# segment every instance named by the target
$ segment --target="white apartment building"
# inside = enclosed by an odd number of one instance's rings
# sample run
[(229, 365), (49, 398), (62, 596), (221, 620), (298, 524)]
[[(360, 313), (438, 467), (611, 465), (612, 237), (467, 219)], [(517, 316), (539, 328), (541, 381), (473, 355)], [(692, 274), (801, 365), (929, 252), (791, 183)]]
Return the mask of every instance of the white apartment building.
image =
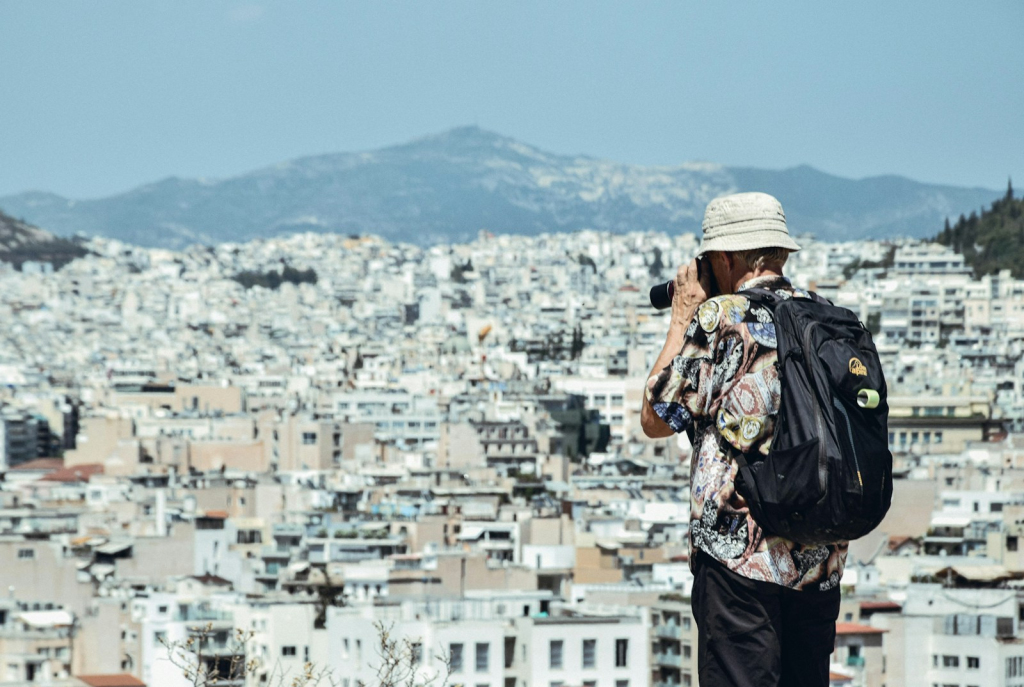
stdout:
[(372, 423), (375, 427), (375, 436), (382, 441), (389, 441), (408, 448), (414, 448), (437, 442), (440, 437), (441, 414), (435, 399), (409, 394), (368, 390), (334, 395), (333, 408), (336, 419), (351, 422)]
[(292, 679), (302, 674), (304, 663), (310, 662), (319, 667), (326, 665), (328, 661), (326, 628), (316, 628), (317, 610), (315, 603), (263, 600), (240, 604), (233, 609), (235, 626), (246, 633), (251, 633), (247, 655), (247, 659), (256, 659), (256, 669), (246, 678), (246, 684), (253, 687), (270, 682), (271, 675), (275, 681), (283, 675), (283, 684), (291, 684)]
[(540, 600), (550, 598), (547, 592), (503, 593), (478, 594), (475, 598), (420, 600), (385, 606), (363, 605), (328, 609), (327, 624), (328, 635), (327, 644), (329, 665), (337, 684), (352, 687), (360, 683), (374, 684), (381, 663), (379, 627), (386, 627), (397, 642), (399, 653), (412, 652), (419, 681), (445, 676), (445, 662), (450, 660), (452, 675), (449, 683), (487, 687), (504, 687), (506, 630), (513, 616), (519, 612), (540, 613)]
[(1024, 684), (1024, 643), (1019, 635), (1018, 616), (1024, 607), (1019, 593), (1009, 589), (963, 589), (947, 588), (937, 584), (911, 584), (907, 590), (907, 597), (901, 614), (878, 614), (871, 616), (872, 625), (888, 631), (885, 638), (885, 671), (888, 684), (906, 687), (932, 687), (936, 685), (958, 685), (962, 687), (1019, 687)]
[(603, 616), (539, 616), (514, 618), (505, 640), (512, 648), (511, 662), (506, 651), (506, 687), (567, 687), (581, 685), (585, 687), (648, 687), (651, 679), (649, 626), (642, 615), (631, 616), (625, 615)]
[[(208, 640), (204, 647), (208, 671), (217, 668), (226, 676), (232, 656), (244, 657), (245, 647), (235, 641), (235, 620), (227, 608), (236, 600), (229, 595), (215, 600), (208, 597), (162, 592), (132, 599), (130, 609), (131, 625), (124, 630), (134, 635), (129, 643), (136, 655), (128, 655), (126, 667), (148, 684), (164, 687), (190, 687), (191, 683), (183, 674), (183, 670), (172, 661), (168, 646), (183, 646), (190, 636), (208, 628)], [(225, 685), (234, 684), (224, 680)]]

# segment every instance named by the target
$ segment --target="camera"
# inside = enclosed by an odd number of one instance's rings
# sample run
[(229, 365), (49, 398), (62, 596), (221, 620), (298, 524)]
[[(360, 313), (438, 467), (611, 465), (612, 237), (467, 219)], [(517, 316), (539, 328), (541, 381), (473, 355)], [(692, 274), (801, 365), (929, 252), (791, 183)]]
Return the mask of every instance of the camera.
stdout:
[[(675, 287), (674, 279), (664, 283), (653, 286), (650, 290), (649, 296), (652, 306), (657, 309), (663, 310), (671, 307), (674, 295)], [(705, 256), (698, 256), (696, 260), (697, 276), (706, 284), (705, 289), (708, 297), (712, 297), (720, 293), (714, 274), (709, 265), (705, 265)], [(707, 270), (706, 282), (702, 276), (703, 270)]]

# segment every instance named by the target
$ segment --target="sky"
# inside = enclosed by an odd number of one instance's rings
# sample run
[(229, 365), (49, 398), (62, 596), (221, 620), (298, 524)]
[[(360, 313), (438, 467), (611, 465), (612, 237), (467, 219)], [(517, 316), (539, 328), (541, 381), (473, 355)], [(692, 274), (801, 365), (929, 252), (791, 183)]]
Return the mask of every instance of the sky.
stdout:
[(78, 199), (106, 196), (170, 176), (224, 178), (305, 155), (376, 149), (471, 123), (553, 152), (591, 156), (638, 164), (674, 164), (695, 160), (777, 169), (803, 164), (851, 178), (897, 173), (920, 181), (1004, 189), (1009, 175), (1024, 182), (1024, 4), (1018, 0), (960, 1), (759, 2), (504, 0), (398, 2), (174, 0), (0, 0), (0, 195), (39, 189)]

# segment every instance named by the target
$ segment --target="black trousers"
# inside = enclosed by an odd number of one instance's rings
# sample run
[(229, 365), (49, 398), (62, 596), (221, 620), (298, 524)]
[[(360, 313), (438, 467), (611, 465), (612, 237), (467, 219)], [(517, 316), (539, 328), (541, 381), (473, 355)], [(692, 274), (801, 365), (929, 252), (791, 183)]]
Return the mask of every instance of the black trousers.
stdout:
[(840, 588), (824, 591), (812, 590), (798, 591), (770, 583), (751, 580), (734, 573), (702, 551), (696, 550), (696, 568), (691, 602), (698, 629), (698, 671), (700, 687), (828, 687), (830, 656), (833, 650), (840, 604)]

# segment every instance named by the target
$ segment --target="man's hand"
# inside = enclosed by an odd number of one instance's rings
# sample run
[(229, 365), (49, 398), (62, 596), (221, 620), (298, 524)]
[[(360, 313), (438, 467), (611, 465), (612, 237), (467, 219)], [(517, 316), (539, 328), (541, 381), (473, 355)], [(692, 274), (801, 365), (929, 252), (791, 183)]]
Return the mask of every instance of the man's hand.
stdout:
[[(648, 378), (664, 369), (682, 350), (686, 331), (700, 304), (706, 301), (711, 290), (711, 269), (707, 262), (699, 267), (696, 259), (687, 264), (680, 266), (675, 277), (671, 321), (665, 344)], [(644, 433), (651, 438), (667, 437), (673, 434), (671, 427), (657, 416), (647, 399), (645, 391), (641, 412), (641, 423)]]
[(672, 305), (672, 326), (682, 325), (684, 332), (699, 305), (708, 299), (710, 291), (711, 275), (711, 269), (706, 259), (702, 266), (697, 258), (688, 263), (680, 266), (675, 277), (674, 290)]

